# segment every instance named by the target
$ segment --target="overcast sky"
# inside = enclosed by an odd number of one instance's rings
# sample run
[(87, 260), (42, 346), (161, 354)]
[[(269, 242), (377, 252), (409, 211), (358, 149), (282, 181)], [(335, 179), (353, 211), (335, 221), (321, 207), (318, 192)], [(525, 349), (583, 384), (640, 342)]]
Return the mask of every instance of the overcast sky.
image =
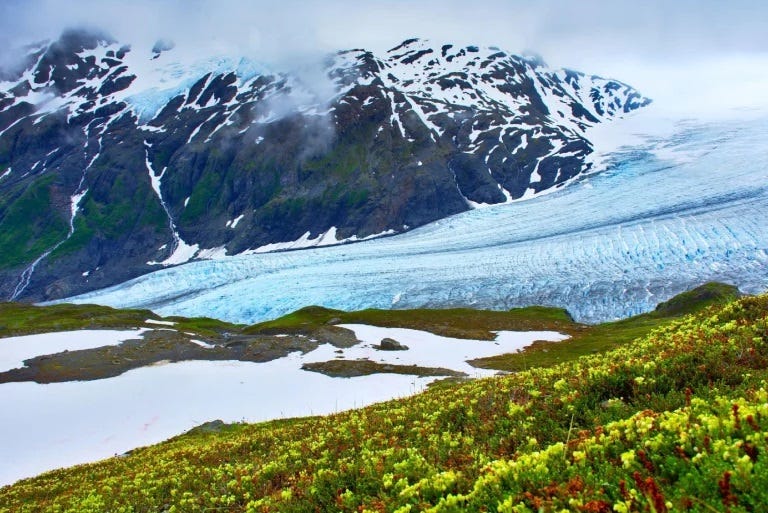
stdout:
[(768, 105), (768, 2), (753, 0), (653, 0), (647, 1), (597, 0), (494, 0), (482, 1), (426, 0), (420, 1), (276, 0), (0, 0), (0, 42), (5, 61), (12, 45), (57, 36), (65, 27), (86, 25), (100, 28), (137, 47), (150, 46), (159, 36), (176, 40), (178, 51), (197, 53), (238, 52), (280, 67), (333, 49), (366, 48), (380, 53), (409, 37), (430, 38), (434, 41), (498, 46), (513, 53), (536, 51), (552, 66), (571, 68), (624, 80), (671, 109), (686, 112), (708, 103), (715, 110), (744, 105)]

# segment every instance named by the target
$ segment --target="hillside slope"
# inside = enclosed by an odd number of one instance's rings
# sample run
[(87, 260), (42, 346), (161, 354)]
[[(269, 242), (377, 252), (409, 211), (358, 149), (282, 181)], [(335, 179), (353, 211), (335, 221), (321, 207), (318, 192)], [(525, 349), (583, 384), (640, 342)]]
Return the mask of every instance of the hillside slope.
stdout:
[(436, 387), (421, 395), (333, 416), (201, 429), (159, 445), (96, 464), (53, 472), (0, 490), (0, 511), (251, 511), (561, 511), (758, 511), (768, 500), (768, 469), (766, 463), (768, 416), (768, 345), (768, 296), (746, 298), (677, 320), (626, 346), (545, 369), (534, 369), (509, 376)]

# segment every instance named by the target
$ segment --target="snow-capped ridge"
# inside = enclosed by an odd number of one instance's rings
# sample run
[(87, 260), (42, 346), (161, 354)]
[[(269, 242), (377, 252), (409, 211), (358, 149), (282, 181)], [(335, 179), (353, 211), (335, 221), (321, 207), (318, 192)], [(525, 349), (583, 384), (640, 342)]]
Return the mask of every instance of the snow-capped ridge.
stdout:
[[(343, 97), (349, 90), (379, 82), (386, 90), (397, 91), (405, 103), (392, 97), (393, 125), (401, 126), (399, 110), (408, 109), (416, 113), (423, 124), (437, 136), (443, 132), (433, 120), (445, 114), (455, 119), (467, 110), (501, 111), (509, 128), (517, 120), (531, 115), (526, 107), (532, 103), (544, 104), (551, 125), (580, 130), (603, 119), (646, 105), (648, 101), (622, 83), (567, 70), (549, 70), (540, 58), (514, 56), (493, 47), (442, 45), (414, 37), (390, 49), (382, 59), (362, 49), (343, 51), (329, 58), (327, 73), (338, 89), (328, 98), (316, 98), (317, 105)], [(153, 57), (148, 58), (132, 52), (129, 45), (121, 45), (103, 34), (69, 30), (57, 41), (35, 50), (40, 54), (15, 85), (5, 81), (1, 89), (15, 90), (16, 104), (25, 100), (38, 108), (38, 116), (67, 107), (71, 115), (93, 111), (102, 104), (124, 102), (145, 126), (163, 112), (173, 98), (187, 98), (180, 110), (201, 108), (230, 103), (247, 95), (270, 93), (254, 80), (266, 76), (273, 83), (280, 76), (261, 63), (242, 57), (220, 56), (184, 64), (174, 60), (172, 42), (158, 40)], [(214, 81), (225, 80), (233, 93), (218, 97), (195, 88), (205, 76), (209, 78), (201, 85), (210, 87)], [(293, 79), (290, 87), (294, 92), (306, 90)], [(565, 118), (577, 118), (574, 123)]]
[[(74, 31), (55, 41), (29, 48), (24, 71), (0, 84), (0, 138), (11, 151), (3, 168), (0, 188), (27, 187), (45, 175), (56, 176), (54, 196), (70, 198), (66, 213), (58, 200), (50, 208), (71, 221), (69, 234), (82, 230), (66, 248), (77, 263), (63, 269), (103, 269), (88, 276), (88, 287), (166, 266), (248, 252), (278, 251), (357, 241), (422, 225), (469, 209), (529, 199), (572, 183), (598, 165), (586, 159), (592, 151), (588, 130), (646, 105), (650, 101), (625, 84), (569, 70), (550, 70), (539, 58), (514, 55), (499, 48), (410, 39), (379, 55), (361, 48), (329, 54), (320, 67), (281, 72), (243, 55), (193, 56), (168, 41), (159, 41), (151, 48), (123, 44), (103, 35)], [(13, 275), (8, 280), (23, 284), (20, 290), (59, 294), (84, 286), (80, 271), (51, 289), (39, 272), (54, 272), (54, 265), (37, 265), (47, 254), (27, 258), (23, 276)], [(103, 254), (84, 254), (84, 247), (98, 247)], [(119, 204), (120, 216), (104, 216)]]

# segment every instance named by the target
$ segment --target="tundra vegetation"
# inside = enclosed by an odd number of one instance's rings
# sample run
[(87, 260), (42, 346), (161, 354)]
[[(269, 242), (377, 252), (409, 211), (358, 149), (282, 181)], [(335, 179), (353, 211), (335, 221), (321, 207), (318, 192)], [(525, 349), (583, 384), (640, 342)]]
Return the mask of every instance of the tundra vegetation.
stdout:
[[(741, 298), (662, 322), (647, 334), (606, 351), (567, 359), (500, 377), (442, 384), (418, 395), (329, 416), (221, 426), (190, 432), (169, 441), (96, 463), (51, 472), (0, 489), (0, 511), (114, 512), (199, 511), (258, 512), (341, 511), (444, 512), (477, 511), (523, 512), (532, 511), (628, 512), (633, 511), (760, 511), (768, 501), (768, 295)], [(668, 305), (675, 313), (686, 314), (686, 309)], [(644, 320), (665, 314), (658, 310)]]

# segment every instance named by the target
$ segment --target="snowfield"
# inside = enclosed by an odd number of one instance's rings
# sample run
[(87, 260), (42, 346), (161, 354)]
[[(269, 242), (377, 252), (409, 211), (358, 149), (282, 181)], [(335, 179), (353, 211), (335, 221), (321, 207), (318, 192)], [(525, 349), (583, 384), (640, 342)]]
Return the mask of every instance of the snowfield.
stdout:
[[(301, 369), (302, 364), (338, 358), (335, 347), (326, 344), (304, 355), (297, 353), (265, 363), (230, 361), (191, 361), (161, 364), (135, 369), (113, 378), (93, 381), (78, 381), (43, 385), (29, 382), (0, 384), (0, 411), (10, 412), (9, 421), (0, 423), (0, 486), (56, 468), (103, 459), (142, 446), (159, 442), (210, 420), (255, 422), (281, 418), (334, 413), (416, 393), (436, 379), (394, 374), (378, 374), (349, 378), (335, 378)], [(560, 341), (567, 337), (554, 332), (500, 332), (496, 341), (451, 339), (420, 331), (349, 325), (363, 342), (344, 351), (344, 359), (368, 358), (372, 360), (428, 367), (443, 367), (477, 376), (493, 375), (494, 371), (472, 368), (465, 360), (515, 351), (537, 340)], [(77, 331), (16, 338), (34, 342), (40, 354), (49, 354), (59, 339), (75, 340)], [(405, 351), (376, 351), (369, 346), (385, 337), (395, 337), (410, 347)], [(15, 350), (19, 340), (0, 338), (0, 364), (19, 358)], [(139, 331), (102, 332), (101, 346), (113, 343), (117, 335), (134, 339)], [(95, 332), (83, 332), (82, 340), (92, 340)]]
[(593, 157), (605, 170), (554, 192), (528, 200), (469, 211), (396, 236), (333, 247), (219, 258), (160, 270), (114, 287), (64, 300), (79, 303), (96, 303), (119, 307), (148, 307), (164, 315), (210, 316), (244, 324), (277, 317), (310, 304), (342, 309), (470, 306), (495, 309), (532, 305), (565, 306), (578, 321), (598, 322), (641, 313), (678, 293), (710, 280), (732, 283), (748, 293), (768, 289), (768, 187), (768, 116), (737, 120), (660, 122), (649, 107), (631, 117), (597, 129), (590, 137), (598, 150)]

